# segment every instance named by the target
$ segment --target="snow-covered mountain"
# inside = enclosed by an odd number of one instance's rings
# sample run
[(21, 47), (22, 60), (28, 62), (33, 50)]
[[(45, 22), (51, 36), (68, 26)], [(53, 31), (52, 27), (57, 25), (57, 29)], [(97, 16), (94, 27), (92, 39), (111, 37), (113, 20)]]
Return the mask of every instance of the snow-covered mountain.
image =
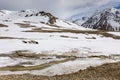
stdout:
[(90, 18), (84, 15), (78, 14), (76, 15), (74, 15), (67, 19), (68, 20), (71, 22), (72, 22), (76, 24), (81, 25)]
[(79, 25), (81, 25), (89, 19), (89, 17), (82, 17), (82, 18), (74, 20), (73, 23), (75, 23)]
[(52, 13), (48, 13), (43, 11), (27, 10), (15, 11), (1, 10), (0, 11), (0, 23), (2, 23), (2, 24), (10, 26), (9, 24), (14, 24), (15, 26), (15, 23), (20, 23), (24, 24), (26, 22), (30, 24), (38, 26), (38, 28), (42, 27), (45, 26), (43, 27), (47, 27), (51, 28), (51, 26), (55, 28), (59, 28), (57, 27), (62, 28), (73, 29), (77, 29), (84, 30), (86, 29), (82, 27), (77, 25), (78, 24), (75, 24), (71, 22), (65, 20), (59, 19), (51, 14)]
[(83, 27), (95, 29), (101, 30), (114, 31), (120, 31), (120, 10), (113, 8), (108, 8), (106, 9), (102, 10), (104, 11), (98, 11), (93, 14), (87, 21), (82, 24)]

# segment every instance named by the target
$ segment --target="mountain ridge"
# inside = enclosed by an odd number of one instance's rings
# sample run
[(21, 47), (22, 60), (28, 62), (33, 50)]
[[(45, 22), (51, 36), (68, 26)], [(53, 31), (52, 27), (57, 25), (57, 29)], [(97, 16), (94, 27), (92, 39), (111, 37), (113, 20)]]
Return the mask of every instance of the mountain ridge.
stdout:
[(98, 10), (93, 13), (95, 14), (91, 14), (93, 15), (88, 17), (84, 16), (79, 19), (78, 19), (71, 21), (77, 24), (86, 28), (97, 29), (98, 30), (113, 31), (120, 31), (120, 10), (115, 8), (107, 8), (105, 9), (100, 11)]
[(76, 24), (66, 20), (60, 19), (51, 14), (51, 13), (43, 11), (28, 10), (15, 11), (1, 10), (0, 11), (0, 23), (2, 23), (6, 25), (6, 24), (11, 23), (11, 24), (20, 23), (24, 24), (24, 22), (29, 22), (30, 24), (34, 24), (40, 27), (43, 27), (40, 25), (48, 26), (52, 28), (53, 27), (59, 28), (74, 29), (86, 30), (86, 28), (84, 28)]
[(81, 25), (84, 27), (95, 29), (101, 30), (114, 31), (120, 31), (120, 10), (113, 8), (106, 8), (108, 9), (104, 9), (103, 11), (98, 12), (94, 14), (84, 23)]

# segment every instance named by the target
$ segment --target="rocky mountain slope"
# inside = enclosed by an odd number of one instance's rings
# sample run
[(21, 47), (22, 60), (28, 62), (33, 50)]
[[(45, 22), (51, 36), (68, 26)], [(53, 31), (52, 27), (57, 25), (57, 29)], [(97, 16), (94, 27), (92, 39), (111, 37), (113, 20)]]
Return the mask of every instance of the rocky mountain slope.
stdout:
[(49, 18), (48, 21), (50, 24), (54, 24), (54, 21), (55, 23), (57, 18), (52, 15), (52, 14), (42, 11), (26, 10), (16, 11), (12, 11), (2, 10), (0, 12), (0, 17), (5, 18), (11, 18), (11, 19), (16, 17), (19, 18), (17, 17), (21, 18), (19, 17), (23, 18), (27, 17), (25, 18), (30, 17), (36, 17), (34, 16), (38, 17), (42, 17), (43, 16)]
[(100, 30), (115, 31), (120, 31), (120, 10), (113, 8), (108, 8), (106, 9), (105, 9), (102, 11), (95, 12), (87, 21), (82, 24), (83, 27), (95, 29)]
[(71, 22), (64, 20), (58, 18), (54, 16), (50, 13), (49, 13), (42, 11), (29, 10), (13, 11), (4, 10), (0, 10), (0, 23), (5, 25), (12, 26), (9, 24), (16, 25), (16, 23), (23, 24), (28, 24), (37, 26), (38, 28), (45, 27), (43, 28), (47, 27), (52, 28), (54, 27), (55, 28), (74, 29), (86, 30), (86, 29)]

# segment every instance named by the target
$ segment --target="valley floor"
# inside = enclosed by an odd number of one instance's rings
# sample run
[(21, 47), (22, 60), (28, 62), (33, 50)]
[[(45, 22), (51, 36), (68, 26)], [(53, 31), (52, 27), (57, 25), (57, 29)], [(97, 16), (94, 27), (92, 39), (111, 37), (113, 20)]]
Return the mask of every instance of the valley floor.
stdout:
[[(0, 28), (0, 76), (0, 80), (31, 80), (79, 80), (83, 79), (88, 80), (95, 80), (99, 78), (99, 80), (119, 80), (120, 78), (118, 76), (120, 73), (119, 69), (120, 65), (120, 34), (119, 32), (109, 32), (103, 31), (87, 30), (89, 29), (83, 30), (76, 29), (56, 28), (57, 27), (52, 28), (52, 26), (46, 27), (42, 27), (44, 26), (39, 24), (41, 23), (33, 23), (37, 25), (31, 27), (32, 26), (26, 24), (22, 22), (16, 24), (7, 22), (3, 24), (9, 24), (9, 26), (8, 27), (4, 27)], [(107, 64), (108, 65), (103, 65), (103, 64)], [(101, 67), (96, 67), (99, 66)]]
[[(36, 12), (29, 10), (25, 11), (19, 12), (13, 11), (2, 11), (3, 16), (1, 16), (0, 21), (0, 80), (120, 80), (120, 32), (101, 31), (97, 30), (88, 29), (73, 23), (66, 20), (58, 19), (53, 16), (49, 13), (41, 12)], [(3, 13), (5, 12), (6, 14)]]
[[(39, 75), (48, 76), (63, 75), (72, 74), (79, 71), (80, 70), (88, 70), (87, 68), (91, 66), (95, 67), (108, 63), (115, 63), (120, 61), (120, 51), (119, 47), (120, 43), (120, 39), (119, 41), (120, 36), (116, 35), (112, 34), (114, 32), (108, 32), (110, 33), (99, 31), (77, 31), (73, 30), (74, 33), (69, 32), (55, 33), (57, 32), (50, 33), (44, 32), (46, 33), (40, 32), (39, 33), (33, 32), (20, 32), (18, 37), (16, 34), (12, 34), (12, 32), (10, 35), (5, 33), (2, 34), (2, 38), (0, 40), (0, 44), (4, 46), (0, 46), (0, 75), (23, 74)], [(30, 43), (28, 43), (29, 41), (38, 42), (38, 44)], [(103, 79), (102, 74), (98, 74), (102, 77)], [(11, 38), (9, 37), (15, 37), (13, 38), (9, 39)], [(7, 43), (6, 44), (6, 45), (3, 44)], [(119, 72), (120, 71), (116, 72), (119, 73)], [(65, 80), (64, 77), (63, 80)], [(8, 37), (10, 38), (5, 38)]]

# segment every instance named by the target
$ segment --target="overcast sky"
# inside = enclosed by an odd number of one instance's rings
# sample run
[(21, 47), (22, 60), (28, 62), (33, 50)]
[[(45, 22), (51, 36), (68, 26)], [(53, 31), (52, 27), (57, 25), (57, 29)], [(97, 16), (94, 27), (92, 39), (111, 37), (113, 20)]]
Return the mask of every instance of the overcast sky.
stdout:
[(13, 10), (23, 10), (30, 9), (43, 11), (42, 10), (49, 12), (50, 12), (56, 16), (60, 18), (67, 18), (73, 15), (78, 14), (82, 14), (80, 15), (84, 14), (85, 16), (85, 14), (93, 12), (98, 9), (98, 10), (101, 9), (102, 9), (110, 7), (118, 7), (120, 4), (120, 0), (0, 0), (0, 9)]

